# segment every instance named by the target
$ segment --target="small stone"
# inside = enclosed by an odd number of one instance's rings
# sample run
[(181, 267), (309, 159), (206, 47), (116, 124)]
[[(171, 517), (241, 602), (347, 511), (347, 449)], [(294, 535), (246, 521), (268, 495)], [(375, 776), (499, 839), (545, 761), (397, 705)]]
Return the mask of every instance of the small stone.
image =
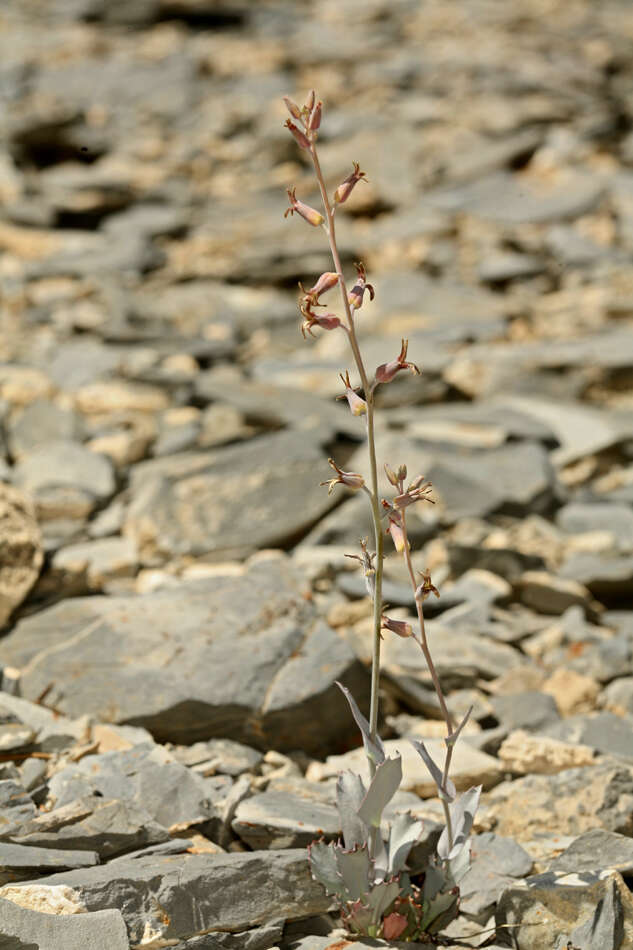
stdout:
[(32, 877), (38, 872), (49, 872), (61, 869), (88, 868), (99, 863), (98, 855), (91, 851), (67, 850), (51, 848), (43, 848), (27, 846), (0, 841), (0, 885)]
[(607, 711), (574, 715), (544, 728), (543, 733), (557, 739), (570, 742), (583, 743), (601, 754), (618, 756), (633, 760), (633, 717), (625, 716), (617, 716)]
[(0, 368), (0, 397), (11, 405), (25, 407), (38, 400), (46, 400), (53, 394), (54, 388), (53, 384), (46, 374), (35, 368), (25, 366), (2, 364)]
[(560, 615), (572, 605), (578, 604), (586, 608), (590, 605), (591, 597), (586, 587), (574, 580), (570, 580), (559, 577), (544, 571), (528, 571), (523, 573), (516, 583), (520, 600), (524, 604), (540, 613)]
[(41, 536), (37, 523), (32, 502), (25, 494), (9, 485), (0, 483), (0, 547), (2, 551), (0, 562), (0, 628), (6, 624), (14, 610), (22, 603), (37, 580), (43, 561), (43, 554)]
[(602, 557), (589, 553), (579, 553), (572, 556), (562, 564), (560, 571), (561, 577), (569, 579), (586, 587), (598, 598), (629, 596), (633, 579), (633, 555), (614, 557)]
[(70, 888), (62, 885), (44, 886), (34, 883), (32, 884), (6, 885), (0, 889), (0, 897), (26, 909), (46, 914), (61, 915), (67, 915), (83, 913), (87, 910), (79, 899), (77, 893)]
[(573, 872), (579, 874), (588, 871), (601, 871), (607, 869), (614, 869), (625, 875), (630, 875), (633, 871), (633, 843), (630, 837), (597, 828), (580, 834), (550, 865), (549, 870), (556, 872)]
[(22, 907), (10, 900), (0, 899), (0, 941), (4, 938), (15, 942), (6, 944), (7, 950), (12, 946), (17, 950), (28, 950), (32, 948), (74, 950), (122, 950), (129, 950), (129, 942), (123, 917), (118, 909), (101, 910), (97, 912), (67, 915), (61, 914), (42, 913)]
[(573, 714), (592, 711), (596, 705), (596, 701), (600, 688), (595, 679), (572, 670), (558, 667), (541, 685), (542, 691), (553, 696), (562, 716), (568, 716)]
[(43, 400), (37, 400), (28, 405), (10, 427), (9, 438), (9, 445), (12, 457), (17, 460), (45, 442), (53, 440), (76, 441), (80, 434), (80, 425), (78, 417), (70, 410), (61, 408), (53, 403)]
[(590, 747), (561, 741), (546, 737), (531, 735), (523, 729), (516, 729), (502, 743), (496, 755), (508, 770), (522, 775), (533, 773), (544, 774), (552, 774), (570, 768), (591, 765), (594, 758), (594, 751)]
[(120, 537), (110, 537), (82, 543), (69, 545), (56, 552), (51, 561), (50, 573), (47, 577), (48, 583), (57, 585), (58, 590), (74, 580), (80, 582), (85, 581), (85, 590), (101, 591), (114, 581), (133, 577), (138, 568), (138, 560), (135, 543), (131, 539)]
[(561, 529), (571, 534), (605, 530), (614, 538), (617, 546), (622, 551), (633, 551), (633, 511), (631, 507), (620, 504), (604, 503), (587, 504), (573, 503), (565, 506), (557, 512), (556, 521)]
[(112, 380), (86, 384), (78, 389), (75, 395), (77, 409), (86, 414), (110, 413), (123, 411), (156, 412), (168, 408), (169, 402), (167, 394), (157, 387)]
[(15, 468), (15, 480), (18, 485), (33, 494), (39, 515), (46, 519), (70, 517), (82, 517), (89, 513), (96, 504), (107, 499), (114, 491), (115, 487), (112, 466), (104, 456), (95, 454), (77, 443), (59, 440), (45, 443), (25, 455)]
[(317, 838), (333, 839), (340, 832), (340, 820), (335, 806), (279, 791), (270, 790), (246, 799), (238, 805), (232, 825), (234, 832), (253, 849), (304, 847)]
[(529, 690), (506, 695), (498, 695), (491, 697), (490, 701), (496, 717), (500, 724), (505, 726), (509, 729), (520, 729), (538, 733), (544, 727), (560, 720), (560, 715), (554, 698), (546, 693), (541, 691)]

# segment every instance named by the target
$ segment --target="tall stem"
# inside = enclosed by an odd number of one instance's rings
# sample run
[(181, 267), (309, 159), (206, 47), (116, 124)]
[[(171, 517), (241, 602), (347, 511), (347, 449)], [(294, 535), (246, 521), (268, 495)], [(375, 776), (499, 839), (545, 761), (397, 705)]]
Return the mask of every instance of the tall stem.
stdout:
[[(376, 737), (378, 724), (382, 598), (383, 556), (384, 552), (381, 516), (378, 495), (378, 477), (375, 442), (374, 409), (375, 409), (373, 392), (370, 386), (355, 332), (353, 309), (350, 305), (346, 285), (336, 241), (334, 213), (329, 200), (317, 153), (316, 146), (312, 142), (310, 151), (321, 196), (326, 215), (328, 239), (335, 269), (339, 277), (339, 283), (346, 317), (349, 341), (365, 394), (367, 406), (367, 438), (371, 480), (370, 499), (376, 550), (373, 603), (373, 637), (370, 712), (369, 722), (372, 740)], [(371, 775), (375, 772), (375, 763), (368, 758)]]
[[(447, 736), (451, 736), (454, 726), (453, 721), (447, 707), (439, 678), (436, 671), (428, 645), (422, 599), (414, 596), (419, 623), (420, 633), (420, 638), (418, 642), (421, 648), (433, 683), (440, 707), (447, 729)], [(417, 588), (407, 534), (405, 510), (401, 511), (401, 519), (404, 541), (404, 557), (413, 589), (415, 594)], [(453, 845), (452, 825), (448, 804), (444, 798), (440, 795), (445, 818), (450, 851)], [(453, 743), (448, 743), (442, 779), (442, 791), (445, 792), (453, 751)]]

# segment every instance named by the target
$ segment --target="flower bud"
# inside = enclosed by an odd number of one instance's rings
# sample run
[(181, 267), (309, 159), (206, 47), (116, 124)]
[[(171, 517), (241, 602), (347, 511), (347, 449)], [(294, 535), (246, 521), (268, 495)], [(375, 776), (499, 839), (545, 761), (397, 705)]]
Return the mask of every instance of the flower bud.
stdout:
[(346, 398), (348, 402), (351, 411), (353, 415), (361, 415), (367, 413), (367, 404), (364, 399), (356, 394), (356, 392), (352, 389), (348, 371), (345, 376), (346, 377), (340, 376), (346, 388), (344, 395), (336, 398)]
[(322, 101), (319, 100), (313, 108), (310, 114), (307, 127), (311, 131), (316, 131), (320, 128), (322, 113)]
[(383, 615), (381, 619), (381, 629), (387, 629), (399, 636), (405, 638), (413, 636), (413, 630), (411, 625), (407, 622), (390, 618), (385, 615)]
[(334, 196), (334, 203), (341, 204), (346, 201), (358, 181), (367, 181), (366, 174), (360, 170), (359, 164), (355, 162), (353, 164), (354, 168), (353, 172), (345, 178), (335, 191)]
[(292, 101), (288, 96), (284, 96), (283, 100), (288, 110), (292, 117), (296, 119), (301, 120), (301, 111), (297, 104)]
[(301, 330), (305, 339), (306, 332), (313, 336), (311, 331), (313, 326), (318, 326), (325, 330), (333, 330), (342, 326), (340, 318), (334, 314), (329, 313), (323, 314), (317, 314), (312, 311), (306, 313), (307, 320), (302, 325)]
[(311, 113), (314, 107), (316, 95), (314, 89), (310, 91), (310, 92), (306, 101), (304, 108), (307, 113)]
[(398, 471), (398, 480), (403, 482), (407, 476), (407, 468), (406, 464), (400, 464)]
[(332, 272), (324, 272), (318, 279), (316, 283), (307, 293), (311, 295), (316, 299), (322, 294), (331, 289), (338, 283), (339, 279), (338, 273)]
[(390, 534), (396, 550), (398, 553), (402, 553), (405, 548), (405, 538), (403, 529), (400, 521), (390, 517), (388, 526), (387, 526), (386, 531)]
[(310, 224), (316, 227), (320, 226), (324, 221), (323, 216), (315, 209), (307, 205), (296, 198), (295, 189), (287, 189), (288, 197), (291, 205), (285, 211), (284, 216), (293, 215), (295, 211)]
[(384, 467), (387, 478), (393, 487), (398, 487), (398, 478), (396, 474), (390, 467), (386, 462)]
[(303, 132), (289, 119), (285, 121), (285, 125), (292, 134), (300, 148), (306, 150), (310, 150), (311, 144), (309, 140)]

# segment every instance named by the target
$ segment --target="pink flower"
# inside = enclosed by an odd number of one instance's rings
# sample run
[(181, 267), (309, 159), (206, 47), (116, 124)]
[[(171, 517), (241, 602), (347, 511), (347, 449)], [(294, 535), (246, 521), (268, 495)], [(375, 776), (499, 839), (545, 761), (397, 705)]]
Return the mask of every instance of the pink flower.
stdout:
[(287, 189), (288, 197), (291, 205), (285, 211), (284, 216), (293, 215), (295, 211), (313, 226), (318, 227), (323, 223), (324, 219), (322, 215), (315, 209), (307, 205), (296, 198), (296, 188)]
[(367, 413), (367, 403), (359, 396), (357, 394), (351, 386), (349, 375), (347, 371), (344, 378), (342, 374), (340, 376), (346, 388), (344, 395), (336, 398), (347, 398), (350, 409), (353, 415), (361, 415)]
[(366, 283), (366, 273), (364, 265), (361, 262), (355, 265), (357, 272), (357, 279), (355, 284), (348, 296), (348, 300), (351, 307), (357, 311), (362, 305), (365, 290), (369, 291), (370, 299), (373, 300), (375, 295), (373, 285)]
[(307, 137), (289, 118), (284, 124), (289, 130), (295, 139), (300, 148), (306, 150), (310, 150), (311, 146), (310, 140)]
[(358, 181), (367, 181), (365, 172), (360, 171), (359, 163), (353, 162), (354, 171), (345, 178), (335, 191), (334, 196), (334, 203), (341, 204), (346, 201)]
[(381, 629), (387, 629), (399, 636), (405, 638), (413, 636), (413, 631), (411, 625), (405, 621), (397, 620), (383, 615), (381, 619)]
[(377, 368), (375, 376), (377, 382), (382, 383), (387, 383), (391, 381), (401, 369), (410, 369), (415, 375), (420, 375), (420, 371), (415, 364), (406, 361), (408, 342), (407, 340), (402, 339), (401, 350), (399, 355), (395, 360), (381, 365)]
[(440, 597), (439, 591), (437, 589), (432, 583), (430, 572), (428, 569), (420, 573), (423, 579), (421, 584), (416, 588), (415, 595), (416, 601), (422, 602), (427, 599), (432, 592), (436, 597)]
[(330, 495), (337, 484), (342, 484), (354, 490), (361, 489), (365, 483), (363, 477), (358, 473), (344, 471), (339, 468), (333, 459), (329, 458), (328, 462), (337, 474), (337, 477), (320, 483), (321, 486), (328, 485), (328, 495)]

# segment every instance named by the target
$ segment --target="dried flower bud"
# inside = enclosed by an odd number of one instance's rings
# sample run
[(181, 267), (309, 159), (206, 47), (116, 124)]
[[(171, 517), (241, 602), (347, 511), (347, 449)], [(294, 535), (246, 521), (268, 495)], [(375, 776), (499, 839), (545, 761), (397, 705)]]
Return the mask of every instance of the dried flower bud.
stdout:
[(373, 285), (366, 283), (366, 273), (364, 265), (361, 262), (355, 265), (357, 272), (357, 279), (355, 284), (348, 296), (348, 301), (350, 305), (354, 310), (358, 310), (362, 305), (364, 294), (366, 290), (370, 292), (370, 299), (373, 300), (375, 295)]
[(359, 163), (353, 162), (354, 171), (343, 180), (334, 193), (334, 203), (341, 204), (346, 201), (358, 181), (368, 181), (365, 172), (360, 171)]
[(398, 469), (398, 473), (397, 476), (399, 481), (404, 482), (407, 476), (407, 468), (406, 464), (401, 464)]
[(347, 371), (344, 378), (341, 373), (340, 376), (346, 388), (345, 394), (336, 398), (346, 398), (348, 402), (351, 411), (353, 415), (361, 415), (367, 413), (367, 404), (364, 399), (358, 395), (351, 386), (349, 375)]
[(362, 566), (367, 590), (372, 599), (375, 593), (375, 569), (373, 565), (375, 554), (367, 552), (367, 538), (360, 540), (362, 555), (350, 554), (345, 554), (346, 557), (359, 561)]
[(406, 358), (408, 346), (408, 341), (403, 339), (400, 353), (396, 360), (381, 365), (377, 368), (375, 376), (377, 382), (382, 383), (387, 383), (391, 381), (401, 369), (409, 369), (415, 374), (420, 375), (419, 369), (412, 363), (406, 362)]
[(300, 148), (306, 150), (310, 150), (311, 144), (307, 137), (289, 118), (285, 123), (286, 126), (292, 134)]
[(426, 570), (422, 572), (419, 572), (423, 579), (421, 584), (416, 588), (415, 595), (416, 601), (423, 602), (432, 593), (439, 598), (440, 596), (439, 592), (436, 587), (432, 584), (430, 571)]
[(385, 531), (390, 534), (396, 550), (398, 553), (402, 553), (405, 548), (405, 538), (400, 516), (396, 517), (389, 516), (389, 523)]
[(301, 120), (302, 114), (300, 109), (297, 104), (292, 101), (288, 96), (284, 96), (283, 100), (288, 110), (292, 117), (298, 120)]
[(319, 100), (314, 106), (311, 111), (308, 122), (307, 127), (309, 130), (314, 132), (318, 130), (321, 124), (322, 110), (322, 101)]
[(291, 205), (285, 211), (284, 216), (293, 215), (295, 211), (310, 224), (316, 227), (320, 226), (324, 220), (323, 216), (315, 209), (307, 205), (296, 198), (296, 189), (287, 189), (288, 197)]
[(398, 487), (399, 484), (397, 475), (390, 467), (389, 465), (385, 463), (384, 467), (387, 478), (393, 487)]
[(399, 636), (405, 638), (413, 636), (413, 630), (411, 625), (407, 622), (390, 618), (383, 614), (381, 621), (381, 629), (387, 629)]
[(338, 475), (334, 478), (320, 483), (321, 486), (328, 485), (328, 495), (330, 495), (337, 484), (342, 484), (354, 490), (360, 490), (365, 484), (363, 477), (358, 473), (344, 471), (339, 468), (333, 459), (329, 458), (328, 462)]
[(432, 488), (431, 482), (424, 483), (422, 478), (418, 477), (407, 490), (394, 498), (393, 503), (393, 508), (397, 510), (401, 510), (419, 501), (427, 501), (432, 504), (436, 503), (427, 495)]
[(315, 102), (316, 94), (314, 88), (309, 94), (304, 107), (305, 111), (309, 114), (313, 110)]
[(326, 272), (321, 274), (316, 283), (307, 293), (313, 297), (316, 304), (320, 295), (333, 288), (339, 282), (339, 275), (335, 272)]

